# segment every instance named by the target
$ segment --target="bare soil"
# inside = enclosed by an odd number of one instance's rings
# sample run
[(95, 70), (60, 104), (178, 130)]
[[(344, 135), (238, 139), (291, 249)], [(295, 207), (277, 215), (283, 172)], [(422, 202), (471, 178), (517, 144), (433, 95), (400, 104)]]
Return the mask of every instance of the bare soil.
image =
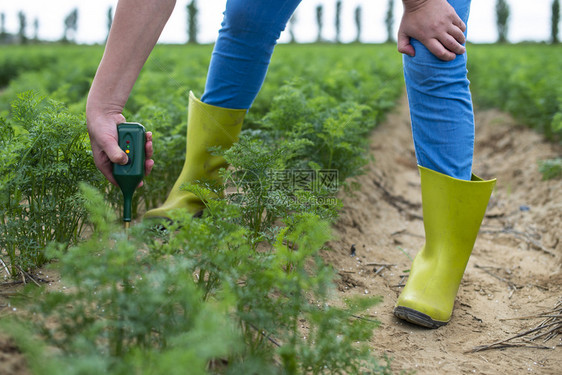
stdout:
[[(0, 375), (26, 375), (31, 374), (26, 360), (13, 339), (6, 334), (2, 332), (0, 327)], [(23, 280), (15, 280), (11, 281), (2, 279), (0, 282), (0, 319), (21, 313), (21, 311), (11, 303), (11, 299), (23, 296), (22, 290), (24, 286)], [(63, 287), (60, 281), (60, 276), (57, 270), (45, 268), (33, 271), (33, 277), (44, 284), (48, 290), (59, 290)], [(3, 268), (0, 268), (0, 274), (4, 275)], [(33, 283), (29, 280), (26, 280), (27, 283)]]
[(0, 335), (0, 375), (4, 375), (19, 374), (24, 375), (30, 374), (25, 360), (20, 352), (18, 348), (11, 339), (4, 336)]
[[(523, 373), (562, 374), (562, 334), (545, 344), (539, 340), (536, 345), (544, 345), (555, 349), (536, 349), (524, 347), (497, 349), (472, 353), (473, 348), (507, 338), (536, 326), (541, 320), (510, 319), (550, 311), (562, 297), (562, 180), (543, 181), (537, 166), (537, 161), (562, 155), (562, 146), (544, 141), (540, 135), (517, 123), (507, 115), (496, 110), (476, 111), (476, 145), (473, 173), (486, 179), (497, 178), (497, 183), (458, 294), (452, 319), (448, 325), (435, 330), (419, 328), (393, 317), (392, 310), (405, 281), (404, 271), (409, 269), (411, 260), (424, 243), (420, 185), (411, 135), (407, 99), (403, 98), (399, 106), (371, 135), (371, 152), (375, 160), (357, 181), (361, 187), (353, 196), (342, 196), (344, 208), (335, 230), (338, 239), (331, 242), (332, 251), (325, 256), (335, 266), (342, 277), (339, 286), (341, 297), (358, 294), (381, 295), (384, 301), (368, 312), (381, 322), (372, 342), (373, 350), (393, 358), (393, 367), (397, 370), (413, 370), (419, 374), (519, 374)], [(349, 255), (354, 244), (356, 257)]]
[[(562, 180), (542, 181), (536, 161), (562, 155), (562, 146), (543, 141), (541, 136), (518, 124), (508, 116), (495, 110), (476, 111), (477, 135), (474, 172), (484, 178), (497, 178), (498, 182), (460, 288), (451, 323), (436, 330), (423, 329), (396, 319), (392, 314), (392, 309), (404, 283), (404, 275), (417, 251), (424, 243), (419, 177), (412, 144), (407, 103), (404, 97), (393, 113), (372, 133), (370, 150), (376, 160), (368, 166), (365, 174), (356, 180), (361, 188), (352, 195), (342, 193), (344, 208), (335, 227), (336, 239), (329, 244), (332, 249), (323, 256), (336, 267), (341, 277), (338, 283), (340, 291), (333, 302), (350, 295), (381, 295), (384, 301), (369, 311), (369, 315), (382, 323), (374, 333), (372, 344), (373, 351), (393, 358), (393, 368), (424, 374), (519, 374), (523, 373), (562, 374), (562, 334), (544, 345), (555, 349), (541, 349), (522, 347), (498, 349), (472, 353), (474, 347), (493, 343), (535, 326), (538, 320), (510, 319), (550, 311), (562, 297)], [(29, 374), (25, 359), (11, 340), (0, 332), (0, 375)], [(17, 287), (1, 287), (0, 292), (0, 318), (12, 313), (8, 295), (18, 292)], [(351, 245), (355, 245), (355, 257), (350, 255)]]

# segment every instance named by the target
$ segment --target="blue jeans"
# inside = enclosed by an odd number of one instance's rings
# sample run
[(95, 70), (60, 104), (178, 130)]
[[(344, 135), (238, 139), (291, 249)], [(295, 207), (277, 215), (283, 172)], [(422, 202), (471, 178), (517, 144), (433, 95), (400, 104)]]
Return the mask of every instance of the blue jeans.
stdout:
[(249, 109), (262, 86), (275, 45), (282, 31), (301, 0), (227, 0), (222, 26), (212, 55), (204, 94), (201, 99), (205, 103), (225, 108), (238, 109)]
[[(415, 57), (404, 55), (403, 60), (405, 78), (408, 97), (414, 142), (418, 164), (429, 169), (460, 179), (467, 180), (471, 178), (474, 143), (474, 119), (472, 103), (466, 66), (467, 58), (466, 54), (457, 56), (453, 61), (446, 62), (438, 59), (417, 40), (413, 38), (411, 42), (415, 49)], [(462, 20), (467, 24), (471, 0), (448, 0)]]
[[(413, 39), (412, 43), (416, 51), (415, 57), (403, 56), (404, 72), (410, 108), (413, 135), (418, 163), (425, 167), (460, 179), (469, 180), (471, 176), (474, 141), (474, 118), (466, 66), (466, 55), (460, 55), (453, 61), (445, 62), (436, 58), (419, 42)], [(205, 103), (225, 108), (240, 109), (250, 108), (263, 83), (276, 42), (291, 16), (301, 0), (227, 0), (221, 29), (213, 52), (204, 94), (201, 100)], [(468, 21), (470, 0), (448, 0), (464, 22)]]

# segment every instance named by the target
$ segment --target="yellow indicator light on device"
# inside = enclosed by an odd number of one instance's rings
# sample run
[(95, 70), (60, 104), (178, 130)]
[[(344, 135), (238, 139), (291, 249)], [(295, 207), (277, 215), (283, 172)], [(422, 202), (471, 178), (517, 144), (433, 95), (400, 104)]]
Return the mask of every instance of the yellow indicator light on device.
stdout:
[(128, 154), (130, 153), (130, 150), (128, 150), (124, 151)]

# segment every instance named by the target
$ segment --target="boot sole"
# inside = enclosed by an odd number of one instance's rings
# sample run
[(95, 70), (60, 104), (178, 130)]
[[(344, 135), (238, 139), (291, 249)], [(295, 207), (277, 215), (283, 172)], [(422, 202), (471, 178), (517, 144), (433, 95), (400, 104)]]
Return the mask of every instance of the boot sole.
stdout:
[(447, 324), (449, 322), (435, 321), (429, 316), (413, 309), (406, 307), (399, 306), (394, 309), (394, 315), (399, 318), (408, 322), (428, 328), (434, 329), (438, 328)]

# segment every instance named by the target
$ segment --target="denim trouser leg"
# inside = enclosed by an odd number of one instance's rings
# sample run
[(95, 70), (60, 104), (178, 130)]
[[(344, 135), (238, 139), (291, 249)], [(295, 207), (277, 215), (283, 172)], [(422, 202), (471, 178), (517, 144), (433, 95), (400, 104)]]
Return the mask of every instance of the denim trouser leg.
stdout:
[[(440, 60), (430, 53), (419, 41), (412, 39), (411, 43), (415, 49), (415, 57), (410, 57), (405, 55), (403, 59), (405, 80), (407, 89), (414, 142), (418, 163), (422, 166), (430, 169), (459, 179), (470, 180), (471, 176), (474, 145), (474, 119), (472, 103), (466, 67), (467, 58), (466, 54), (457, 56), (453, 61), (446, 62)], [(470, 0), (447, 0), (455, 9), (460, 18), (466, 23), (468, 19), (470, 7)]]
[(212, 56), (204, 94), (201, 100), (205, 103), (225, 108), (238, 109), (246, 109), (250, 108), (263, 83), (274, 47), (282, 31), (301, 0), (227, 0), (221, 29)]

